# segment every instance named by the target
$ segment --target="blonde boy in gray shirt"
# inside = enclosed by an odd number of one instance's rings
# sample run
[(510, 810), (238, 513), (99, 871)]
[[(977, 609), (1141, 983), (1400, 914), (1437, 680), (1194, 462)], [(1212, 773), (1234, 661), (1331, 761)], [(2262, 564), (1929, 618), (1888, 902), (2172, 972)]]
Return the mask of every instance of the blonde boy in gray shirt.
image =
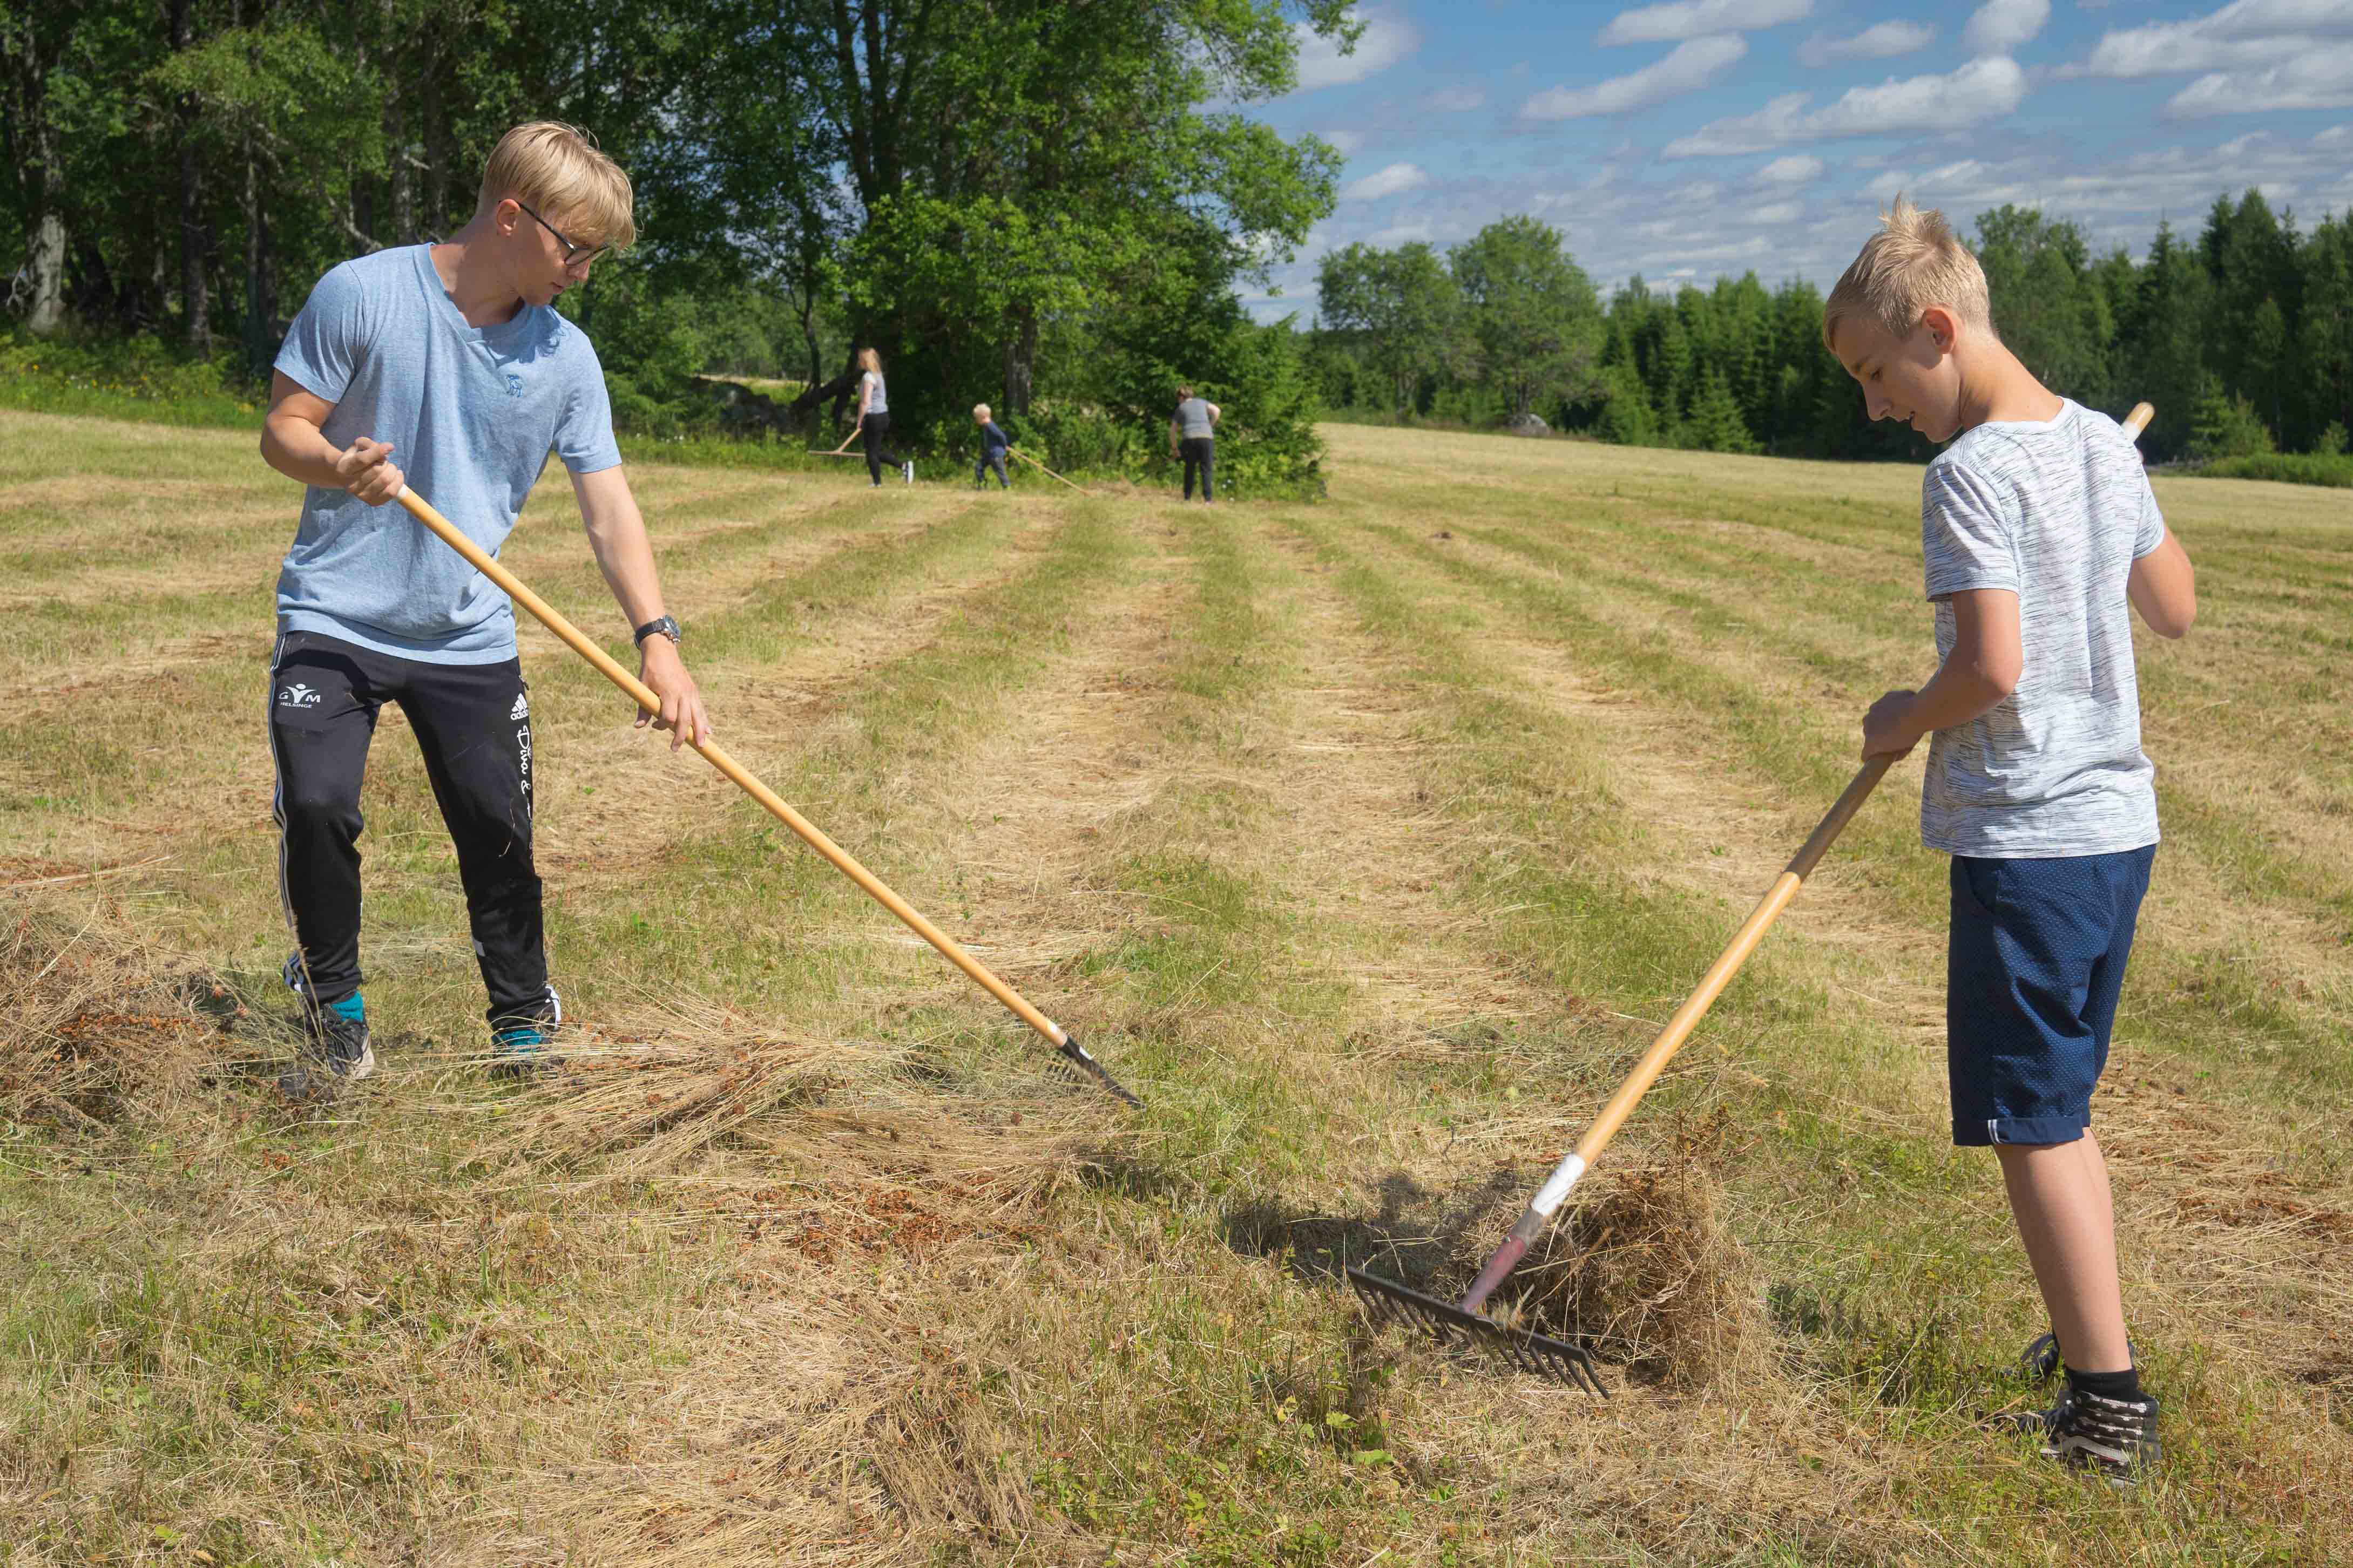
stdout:
[(2124, 1322), (2108, 1175), (2088, 1117), (2158, 835), (2151, 764), (2142, 754), (2129, 606), (2159, 636), (2182, 637), (2196, 615), (2193, 569), (2161, 518), (2129, 437), (2110, 419), (2047, 391), (1995, 334), (1984, 272), (1940, 216), (1898, 200), (1825, 302), (1824, 342), (1862, 388), (1872, 417), (1898, 419), (1948, 448), (1928, 467), (1922, 502), (1926, 595), (1935, 605), (1939, 668), (1923, 689), (1885, 693), (1863, 719), (1863, 756), (1903, 755), (1930, 737), (1922, 815), (1924, 842), (1952, 856), (1947, 1036), (1955, 1142), (1992, 1147), (2052, 1328), (2051, 1362), (2064, 1361), (2068, 1390), (2055, 1408), (2020, 1418), (2050, 1457), (2126, 1484), (2158, 1458), (2158, 1401), (2140, 1386)]

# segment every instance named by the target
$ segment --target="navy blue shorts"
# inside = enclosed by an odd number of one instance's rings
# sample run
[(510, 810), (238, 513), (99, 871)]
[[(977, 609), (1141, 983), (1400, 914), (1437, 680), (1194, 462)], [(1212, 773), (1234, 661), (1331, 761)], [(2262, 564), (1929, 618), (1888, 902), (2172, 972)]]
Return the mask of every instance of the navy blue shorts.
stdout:
[(1951, 938), (1948, 963), (1947, 1035), (1954, 1142), (1958, 1145), (2051, 1144), (2077, 1141), (2088, 1127), (2091, 1095), (2106, 1060), (2116, 1005), (2156, 846), (2111, 854), (2042, 859), (2000, 859), (1954, 856), (1951, 866)]

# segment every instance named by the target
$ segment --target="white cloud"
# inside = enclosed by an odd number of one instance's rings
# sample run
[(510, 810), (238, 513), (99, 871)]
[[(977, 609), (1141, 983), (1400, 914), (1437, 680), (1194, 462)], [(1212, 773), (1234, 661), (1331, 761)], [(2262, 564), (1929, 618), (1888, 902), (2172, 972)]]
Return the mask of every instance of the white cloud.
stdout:
[(1673, 0), (1619, 13), (1600, 32), (1598, 42), (1605, 46), (1636, 43), (1686, 40), (1725, 32), (1757, 30), (1802, 19), (1811, 12), (1811, 0)]
[(1484, 92), (1476, 87), (1456, 86), (1441, 89), (1430, 94), (1424, 103), (1433, 112), (1463, 112), (1476, 110), (1484, 106), (1486, 100)]
[(1769, 184), (1801, 184), (1818, 178), (1824, 171), (1825, 165), (1822, 160), (1812, 156), (1792, 155), (1775, 159), (1759, 170), (1757, 177), (1760, 182)]
[(1314, 133), (1345, 157), (1361, 149), (1366, 142), (1366, 135), (1361, 132), (1347, 130), (1325, 130)]
[(2009, 56), (2039, 35), (2050, 17), (2050, 0), (1987, 0), (1972, 16), (1964, 33), (1964, 44), (1973, 57)]
[(2012, 59), (1995, 57), (1972, 61), (1951, 73), (1888, 80), (1877, 86), (1854, 88), (1823, 110), (1808, 111), (1810, 95), (1802, 92), (1779, 96), (1751, 114), (1710, 122), (1694, 134), (1671, 142), (1664, 150), (1669, 158), (1743, 154), (1769, 151), (1794, 142), (1822, 138), (1897, 132), (1933, 134), (1973, 125), (2010, 113), (2028, 92), (2025, 73)]
[(1368, 13), (1365, 27), (1352, 52), (1343, 56), (1333, 40), (1317, 35), (1303, 22), (1293, 26), (1297, 45), (1297, 90), (1303, 91), (1359, 81), (1386, 69), (1415, 53), (1421, 42), (1419, 31), (1409, 19), (1384, 12)]
[[(1849, 264), (1888, 198), (1899, 190), (1966, 226), (1976, 215), (2009, 203), (2080, 220), (2095, 255), (2120, 246), (2141, 257), (2162, 217), (2192, 238), (2217, 191), (2262, 190), (2274, 203), (2309, 214), (2353, 211), (2353, 110), (2310, 115), (2311, 126), (2239, 132), (2242, 121), (2223, 135), (2130, 139), (2116, 143), (2025, 134), (1909, 135), (1779, 149), (1754, 158), (1680, 163), (1662, 172), (1636, 141), (1550, 166), (1540, 179), (1519, 168), (1486, 174), (1434, 169), (1432, 184), (1390, 203), (1347, 203), (1314, 229), (1296, 261), (1274, 270), (1285, 298), (1249, 300), (1251, 315), (1268, 321), (1315, 300), (1314, 260), (1327, 250), (1357, 239), (1386, 247), (1418, 239), (1452, 244), (1507, 213), (1535, 211), (1564, 232), (1575, 258), (1606, 292), (1638, 273), (1663, 290), (1754, 269), (1767, 285), (1800, 278), (1825, 290)], [(1767, 183), (1757, 167), (1778, 157), (1819, 154), (1828, 166), (1814, 184)], [(1788, 222), (1759, 222), (1742, 204), (1763, 207), (1794, 204), (1801, 208)]]
[(1801, 215), (1802, 205), (1795, 202), (1782, 202), (1754, 208), (1735, 215), (1737, 221), (1751, 225), (1779, 225), (1793, 222)]
[(1639, 70), (1585, 88), (1555, 87), (1528, 98), (1518, 111), (1523, 120), (1556, 120), (1628, 112), (1700, 89), (1746, 54), (1746, 43), (1737, 33), (1698, 37), (1683, 43), (1663, 58)]
[(2353, 49), (2338, 49), (2306, 55), (2258, 70), (2211, 73), (2197, 79), (2166, 102), (2165, 115), (2173, 120), (2254, 111), (2353, 107)]
[(2084, 62), (2067, 68), (2064, 74), (2125, 78), (2265, 66), (2343, 47), (2322, 40), (2353, 36), (2353, 0), (2236, 0), (2213, 13), (2186, 21), (2156, 23), (2105, 33)]
[(1822, 33), (1815, 34), (1799, 49), (1799, 62), (1814, 68), (1848, 60), (1887, 58), (1913, 53), (1927, 47), (1935, 39), (1936, 29), (1932, 24), (1894, 20), (1877, 24), (1854, 36), (1837, 39)]
[(1432, 182), (1430, 174), (1411, 163), (1396, 163), (1351, 183), (1340, 191), (1341, 200), (1366, 201), (1382, 199), (1430, 185)]

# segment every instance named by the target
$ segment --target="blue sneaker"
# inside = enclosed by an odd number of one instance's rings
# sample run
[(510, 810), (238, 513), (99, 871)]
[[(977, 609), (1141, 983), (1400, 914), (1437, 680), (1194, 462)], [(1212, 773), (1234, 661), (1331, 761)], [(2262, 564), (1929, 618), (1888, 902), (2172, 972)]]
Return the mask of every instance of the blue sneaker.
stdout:
[(554, 1049), (554, 1026), (553, 1021), (534, 1021), (499, 1026), (493, 1030), (489, 1066), (493, 1076), (529, 1077), (553, 1069), (560, 1064)]
[(375, 1072), (375, 1063), (361, 994), (357, 993), (328, 1004), (313, 1004), (306, 993), (302, 994), (303, 1038), (294, 1061), (278, 1081), (280, 1091), (291, 1101), (329, 1099)]

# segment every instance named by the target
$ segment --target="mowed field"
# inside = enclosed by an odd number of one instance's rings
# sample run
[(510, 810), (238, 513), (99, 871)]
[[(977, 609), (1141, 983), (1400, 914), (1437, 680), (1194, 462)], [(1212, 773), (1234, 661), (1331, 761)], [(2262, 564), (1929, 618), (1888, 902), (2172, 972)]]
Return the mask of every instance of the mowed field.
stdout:
[[(480, 1002), (453, 862), (406, 723), (385, 712), (365, 796), (368, 999), (383, 1070), (329, 1109), (292, 1110), (269, 1087), (287, 1039), (263, 710), (274, 576), (300, 499), (237, 436), (0, 413), (0, 1562), (412, 1564), (2326, 1563), (2353, 1533), (2353, 519), (2340, 491), (2160, 479), (2157, 493), (2200, 569), (2201, 620), (2186, 643), (2143, 647), (2143, 702), (2167, 830), (2096, 1120), (2115, 1168), (2132, 1331), (2167, 1410), (2168, 1468), (2131, 1497), (2059, 1475), (1976, 1416), (2033, 1395), (2001, 1369), (2042, 1324), (1988, 1155), (1949, 1148), (1942, 1048), (1945, 861), (1917, 845), (1918, 760), (1898, 767), (1601, 1163), (1524, 1284), (1533, 1320), (1601, 1336), (1607, 1401), (1367, 1331), (1335, 1272), (1341, 1256), (1441, 1290), (1460, 1285), (1851, 774), (1860, 711), (1932, 667), (1913, 470), (1332, 427), (1327, 503), (1183, 508), (1170, 494), (994, 491), (644, 466), (634, 476), (723, 744), (1100, 1054), (1148, 1103), (1136, 1112), (1060, 1074), (1039, 1041), (691, 754), (670, 755), (595, 672), (528, 624), (541, 853), (572, 1068), (526, 1089), (477, 1072)], [(523, 579), (619, 649), (627, 641), (554, 473), (505, 552)]]

